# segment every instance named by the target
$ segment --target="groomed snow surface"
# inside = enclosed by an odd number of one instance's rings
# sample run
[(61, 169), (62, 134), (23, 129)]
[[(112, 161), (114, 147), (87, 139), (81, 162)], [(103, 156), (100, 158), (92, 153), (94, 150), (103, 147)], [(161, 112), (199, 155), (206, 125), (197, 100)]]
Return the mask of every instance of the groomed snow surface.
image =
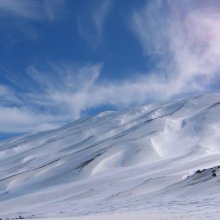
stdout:
[(26, 135), (5, 141), (0, 143), (0, 218), (15, 218), (20, 216), (26, 218), (46, 218), (50, 217), (63, 218), (76, 216), (76, 219), (138, 219), (220, 219), (220, 94), (210, 94), (161, 105), (148, 105), (120, 112), (106, 112), (93, 117), (78, 120), (58, 129), (39, 133)]

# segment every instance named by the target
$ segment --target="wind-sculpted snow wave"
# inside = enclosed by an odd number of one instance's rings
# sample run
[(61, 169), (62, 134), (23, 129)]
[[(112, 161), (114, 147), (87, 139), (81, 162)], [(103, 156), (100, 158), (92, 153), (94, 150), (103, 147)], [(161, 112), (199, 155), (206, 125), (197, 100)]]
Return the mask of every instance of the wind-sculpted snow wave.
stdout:
[(96, 116), (78, 120), (58, 129), (34, 134), (29, 134), (8, 140), (0, 143), (0, 215), (15, 217), (20, 215), (28, 217), (59, 216), (67, 216), (116, 211), (121, 212), (143, 210), (168, 211), (173, 210), (178, 211), (199, 210), (203, 207), (208, 207), (212, 212), (215, 206), (211, 206), (212, 203), (220, 204), (219, 182), (220, 148), (220, 94), (211, 94), (186, 99), (166, 104), (144, 106), (130, 109), (126, 111), (102, 113)]

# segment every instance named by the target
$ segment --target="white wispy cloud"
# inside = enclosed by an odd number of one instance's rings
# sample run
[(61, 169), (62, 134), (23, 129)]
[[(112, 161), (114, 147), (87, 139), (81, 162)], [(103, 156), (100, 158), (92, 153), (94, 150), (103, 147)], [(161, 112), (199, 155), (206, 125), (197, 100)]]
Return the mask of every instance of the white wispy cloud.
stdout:
[[(184, 0), (187, 6), (179, 1), (168, 1), (157, 0), (149, 1), (142, 9), (136, 9), (132, 15), (131, 24), (132, 29), (143, 47), (144, 53), (153, 57), (158, 64), (150, 73), (135, 73), (133, 77), (119, 80), (117, 82), (100, 80), (100, 76), (104, 70), (102, 63), (88, 64), (64, 63), (56, 64), (52, 62), (42, 69), (37, 66), (29, 66), (26, 71), (26, 82), (22, 79), (16, 78), (12, 84), (15, 83), (17, 87), (26, 88), (16, 94), (10, 86), (0, 85), (0, 99), (1, 103), (0, 110), (0, 131), (13, 132), (38, 130), (55, 127), (66, 121), (74, 120), (80, 117), (81, 113), (87, 110), (105, 105), (112, 105), (116, 108), (122, 108), (137, 104), (145, 103), (150, 100), (165, 100), (191, 93), (195, 93), (207, 90), (219, 77), (220, 61), (219, 63), (220, 53), (220, 28), (220, 17), (218, 5), (215, 1), (194, 1)], [(10, 115), (9, 120), (6, 120), (5, 115)], [(31, 87), (26, 86), (30, 82)]]
[[(216, 1), (193, 1), (187, 0), (183, 2), (167, 0), (168, 1), (156, 0), (154, 1), (148, 1), (144, 7), (137, 10), (133, 13), (131, 25), (133, 30), (143, 47), (144, 53), (155, 58), (158, 63), (157, 68), (154, 72), (154, 75), (151, 86), (155, 85), (155, 89), (161, 87), (165, 88), (163, 93), (156, 93), (161, 96), (170, 97), (184, 93), (191, 93), (206, 90), (213, 82), (220, 73), (220, 65), (218, 61), (220, 56), (219, 48), (220, 42), (220, 20), (219, 7)], [(161, 78), (165, 79), (161, 83)]]
[(108, 14), (109, 13), (112, 6), (112, 0), (105, 0), (101, 2), (101, 3), (92, 14), (93, 22), (94, 22), (97, 33), (97, 36), (100, 37), (102, 36), (104, 26), (106, 18), (107, 18)]
[(54, 20), (55, 18), (55, 13), (59, 12), (59, 11), (64, 5), (64, 0), (35, 0), (1, 0), (0, 2), (0, 6), (1, 16), (14, 16), (26, 19), (35, 20), (47, 19)]
[[(26, 76), (21, 78), (17, 77), (15, 82), (11, 80), (12, 88), (0, 85), (0, 99), (1, 103), (0, 110), (0, 131), (10, 132), (33, 131), (38, 131), (43, 129), (52, 128), (75, 119), (78, 119), (84, 111), (104, 105), (111, 105), (117, 108), (121, 108), (136, 104), (143, 103), (154, 94), (150, 94), (159, 90), (151, 87), (149, 81), (151, 79), (143, 75), (128, 79), (119, 81), (116, 83), (109, 81), (104, 82), (99, 80), (102, 73), (103, 63), (93, 64), (72, 64), (62, 63), (58, 65), (53, 63), (49, 63), (47, 68), (42, 69), (32, 66), (27, 67)], [(16, 94), (13, 90), (13, 83), (17, 88)], [(145, 87), (146, 83), (149, 83), (149, 87)], [(3, 105), (5, 98), (8, 101)], [(163, 90), (163, 86), (161, 86), (160, 90)]]
[(65, 6), (66, 0), (0, 0), (0, 19), (1, 43), (6, 43), (12, 44), (24, 39), (28, 38), (29, 39), (35, 40), (40, 38), (39, 26), (35, 24), (42, 24), (46, 22), (53, 22), (57, 20), (63, 16), (65, 10)]
[(63, 15), (65, 10), (64, 10), (65, 8), (66, 0), (44, 0), (43, 2), (43, 6), (45, 13), (46, 17), (51, 21), (53, 21), (57, 19), (57, 17), (60, 17), (60, 15)]
[(41, 95), (39, 97), (39, 92), (30, 91), (28, 100), (32, 100), (31, 106), (39, 103), (41, 105), (46, 103), (46, 107), (56, 113), (61, 115), (62, 118), (65, 114), (67, 119), (75, 119), (80, 117), (81, 110), (82, 111), (89, 106), (87, 106), (88, 95), (92, 100), (92, 96), (89, 95), (90, 91), (95, 85), (96, 80), (101, 72), (102, 64), (87, 64), (80, 66), (76, 64), (66, 64), (56, 65), (51, 62), (49, 71), (45, 74), (35, 68), (36, 67), (31, 66), (27, 69), (28, 73), (31, 77), (37, 83), (40, 90)]
[[(81, 112), (89, 107), (87, 101), (93, 97), (89, 95), (91, 91), (95, 87), (95, 83), (98, 78), (102, 68), (102, 64), (87, 64), (83, 65), (73, 64), (63, 64), (57, 65), (53, 63), (49, 63), (47, 68), (44, 68), (43, 71), (33, 66), (27, 67), (26, 76), (16, 77), (16, 73), (11, 73), (9, 78), (16, 78), (16, 80), (11, 80), (10, 85), (12, 86), (0, 85), (0, 132), (9, 132), (13, 133), (17, 132), (38, 131), (54, 128), (66, 122), (79, 118)], [(16, 93), (13, 88), (13, 87), (17, 88)], [(8, 72), (4, 73), (7, 75)]]
[(40, 17), (39, 10), (35, 4), (34, 1), (27, 1), (23, 0), (19, 1), (15, 0), (1, 0), (0, 3), (0, 9), (2, 13), (3, 16), (10, 15), (19, 16), (30, 19), (37, 19)]
[(93, 47), (97, 46), (97, 44), (101, 41), (104, 30), (106, 20), (112, 7), (113, 1), (114, 0), (104, 0), (100, 1), (93, 1), (93, 3), (92, 7), (88, 7), (86, 12), (80, 15), (79, 14), (78, 23), (79, 33), (82, 38), (87, 41), (88, 44)]

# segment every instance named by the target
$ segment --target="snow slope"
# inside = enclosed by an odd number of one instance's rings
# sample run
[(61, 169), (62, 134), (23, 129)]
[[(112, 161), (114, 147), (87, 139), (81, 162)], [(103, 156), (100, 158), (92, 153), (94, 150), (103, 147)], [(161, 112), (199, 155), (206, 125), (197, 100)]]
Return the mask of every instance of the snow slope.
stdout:
[(200, 212), (217, 214), (220, 203), (220, 147), (220, 94), (210, 94), (161, 105), (148, 105), (119, 112), (105, 112), (93, 117), (77, 120), (58, 129), (34, 134), (26, 135), (6, 141), (0, 143), (0, 217), (15, 217), (19, 215), (26, 217), (69, 216), (83, 215), (106, 212), (106, 213), (150, 210), (152, 212), (168, 213), (175, 212)]

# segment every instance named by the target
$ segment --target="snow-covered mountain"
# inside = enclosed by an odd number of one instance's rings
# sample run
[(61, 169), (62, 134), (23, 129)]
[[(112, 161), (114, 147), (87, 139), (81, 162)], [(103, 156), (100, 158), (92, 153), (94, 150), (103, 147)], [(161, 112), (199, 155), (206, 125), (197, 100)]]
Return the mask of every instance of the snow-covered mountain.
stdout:
[(220, 202), (220, 94), (210, 94), (161, 105), (148, 105), (119, 112), (105, 112), (89, 118), (77, 120), (58, 129), (24, 136), (0, 142), (0, 217), (8, 217), (21, 215), (25, 217), (62, 216), (68, 216), (115, 211), (122, 212), (144, 210), (168, 212), (173, 211), (196, 211), (207, 210), (217, 213)]

